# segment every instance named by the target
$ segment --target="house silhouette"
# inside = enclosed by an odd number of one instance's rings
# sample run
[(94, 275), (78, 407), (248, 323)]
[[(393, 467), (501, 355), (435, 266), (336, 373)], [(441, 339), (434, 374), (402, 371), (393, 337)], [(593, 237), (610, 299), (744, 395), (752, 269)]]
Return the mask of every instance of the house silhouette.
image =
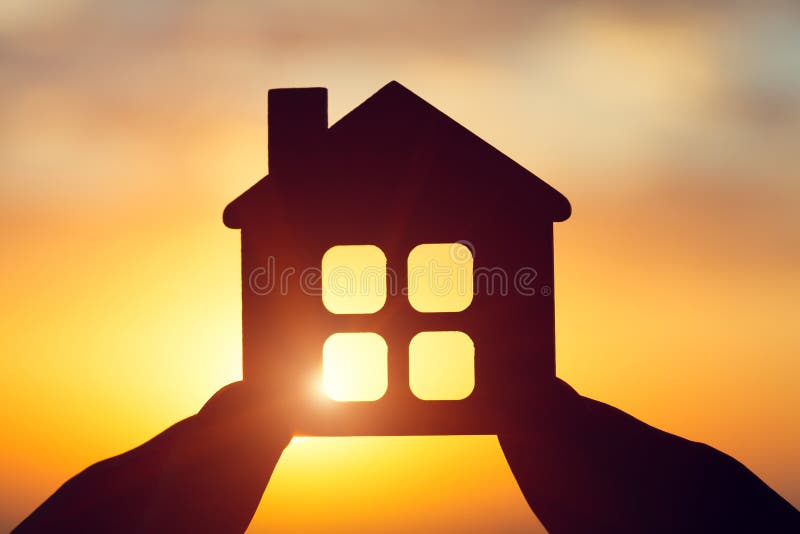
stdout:
[[(553, 270), (553, 222), (568, 219), (571, 209), (568, 200), (555, 189), (397, 82), (391, 82), (328, 128), (326, 88), (272, 89), (268, 97), (269, 173), (227, 206), (223, 218), (227, 227), (241, 229), (243, 297), (243, 379), (262, 383), (265, 395), (289, 404), (297, 415), (297, 431), (317, 435), (492, 434), (510, 424), (539, 386), (555, 378)], [(318, 268), (325, 253), (334, 246), (370, 244), (384, 252), (387, 268), (404, 284), (409, 254), (417, 245), (426, 244), (466, 243), (473, 257), (473, 299), (463, 312), (421, 313), (411, 306), (407, 295), (390, 287), (383, 307), (373, 314), (333, 314), (323, 305)], [(322, 370), (322, 347), (328, 337), (337, 332), (375, 332), (383, 338), (388, 348), (388, 388), (376, 402), (337, 402), (311, 394)], [(421, 331), (457, 331), (466, 333), (474, 342), (474, 389), (464, 400), (421, 400), (409, 388), (409, 341)]]

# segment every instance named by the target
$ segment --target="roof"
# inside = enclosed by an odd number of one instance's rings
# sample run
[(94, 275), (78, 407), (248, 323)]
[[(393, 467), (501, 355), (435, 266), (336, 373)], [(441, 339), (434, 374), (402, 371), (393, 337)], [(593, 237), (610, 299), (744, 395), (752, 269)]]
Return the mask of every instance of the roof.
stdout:
[[(392, 81), (327, 129), (324, 136), (325, 151), (320, 154), (320, 158), (327, 158), (324, 177), (312, 177), (311, 180), (348, 180), (346, 172), (338, 176), (329, 170), (344, 162), (352, 164), (352, 160), (384, 158), (397, 162), (402, 161), (428, 162), (432, 159), (448, 157), (451, 163), (458, 159), (456, 167), (460, 169), (466, 167), (482, 169), (482, 174), (468, 176), (476, 190), (488, 184), (476, 184), (478, 180), (490, 180), (492, 187), (513, 196), (513, 202), (530, 204), (531, 212), (551, 221), (562, 221), (570, 217), (571, 209), (569, 202), (560, 192), (396, 81)], [(232, 228), (241, 228), (249, 213), (262, 210), (272, 187), (281, 177), (267, 175), (227, 205), (223, 215), (224, 224)], [(443, 161), (438, 161), (436, 168), (438, 173), (420, 171), (418, 167), (406, 175), (408, 180), (437, 180), (441, 175)], [(316, 187), (320, 183), (309, 183), (307, 177), (304, 187)], [(377, 187), (391, 187), (384, 182)]]

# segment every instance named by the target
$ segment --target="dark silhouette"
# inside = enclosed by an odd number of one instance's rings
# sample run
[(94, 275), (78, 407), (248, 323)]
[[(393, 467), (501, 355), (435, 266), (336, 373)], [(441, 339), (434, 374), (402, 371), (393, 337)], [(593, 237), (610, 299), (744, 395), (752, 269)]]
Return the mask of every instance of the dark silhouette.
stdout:
[[(522, 407), (535, 389), (555, 376), (553, 269), (553, 221), (565, 220), (570, 214), (569, 201), (556, 190), (398, 83), (392, 81), (328, 129), (326, 88), (270, 90), (268, 123), (270, 174), (228, 205), (223, 216), (226, 226), (242, 229), (243, 331), (243, 379), (256, 381), (277, 397), (296, 399), (296, 420), (303, 433), (313, 435), (377, 435), (492, 434), (517, 426)], [(319, 267), (324, 253), (335, 245), (370, 244), (380, 247), (401, 288), (406, 286), (408, 253), (419, 244), (469, 242), (474, 252), (474, 268), (503, 274), (507, 287), (477, 287), (470, 306), (458, 313), (419, 313), (401, 291), (389, 292), (384, 306), (374, 314), (337, 315), (326, 310), (320, 297), (321, 279), (304, 278), (302, 273)], [(377, 402), (339, 403), (329, 399), (315, 399), (309, 408), (308, 382), (320, 374), (322, 347), (327, 337), (338, 332), (376, 332), (388, 344), (388, 390)], [(426, 401), (415, 397), (409, 386), (409, 341), (420, 331), (463, 331), (475, 344), (475, 387), (464, 401)], [(535, 286), (515, 291), (514, 277), (521, 272), (535, 278)], [(268, 286), (270, 276), (286, 280), (284, 287)]]
[(550, 533), (729, 533), (736, 532), (783, 533), (800, 532), (800, 513), (738, 461), (714, 448), (658, 430), (609, 405), (580, 396), (563, 381), (556, 380), (548, 391), (542, 390), (537, 403), (531, 406), (526, 430), (504, 433), (499, 438), (503, 451), (528, 503)]
[[(657, 430), (607, 405), (581, 397), (559, 380), (542, 389), (536, 403), (526, 407), (525, 428), (498, 436), (515, 477), (532, 509), (550, 533), (800, 532), (800, 513), (736, 460), (710, 447)], [(66, 483), (13, 531), (17, 534), (47, 532), (118, 533), (171, 532), (241, 533), (248, 526), (281, 452), (290, 439), (289, 406), (270, 405), (258, 390), (242, 382), (226, 386), (196, 415), (177, 424), (137, 449), (94, 465)]]
[[(328, 435), (497, 434), (515, 477), (534, 512), (550, 532), (800, 532), (800, 513), (737, 461), (714, 449), (659, 431), (609, 406), (582, 397), (555, 377), (552, 222), (567, 219), (571, 206), (560, 193), (394, 81), (328, 129), (326, 89), (280, 89), (269, 92), (270, 174), (228, 206), (223, 217), (228, 226), (242, 229), (244, 381), (221, 390), (197, 415), (182, 421), (139, 448), (95, 465), (69, 481), (19, 526), (15, 532), (242, 532), (250, 521), (277, 460), (292, 433)], [(390, 292), (383, 308), (374, 314), (336, 315), (326, 310), (320, 299), (320, 278), (301, 274), (319, 266), (324, 252), (338, 244), (374, 244), (386, 254), (388, 267), (405, 280), (408, 252), (421, 243), (455, 243), (464, 240), (473, 246), (474, 266), (504, 273), (532, 272), (535, 286), (476, 289), (470, 307), (455, 313), (418, 313), (403, 292)], [(337, 402), (310, 394), (309, 383), (320, 375), (322, 345), (335, 332), (377, 332), (387, 341), (389, 386), (378, 402)], [(475, 344), (475, 388), (465, 400), (425, 401), (414, 396), (409, 387), (408, 341), (419, 331), (466, 331)], [(257, 282), (252, 275), (271, 276), (294, 272), (294, 277)]]
[(136, 449), (93, 465), (67, 482), (15, 529), (16, 533), (61, 532), (91, 533), (148, 533), (152, 532), (223, 533), (244, 532), (253, 516), (275, 465), (291, 437), (287, 408), (271, 402), (261, 392), (240, 381), (226, 386), (211, 398), (199, 413), (176, 424)]

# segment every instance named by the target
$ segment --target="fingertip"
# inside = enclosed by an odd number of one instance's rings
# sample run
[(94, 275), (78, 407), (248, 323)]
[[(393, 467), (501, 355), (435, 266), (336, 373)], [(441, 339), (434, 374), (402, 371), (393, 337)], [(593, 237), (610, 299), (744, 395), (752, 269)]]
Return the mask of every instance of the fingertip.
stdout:
[(244, 381), (236, 381), (226, 385), (221, 388), (210, 397), (202, 407), (199, 412), (200, 413), (207, 412), (217, 405), (225, 402), (229, 398), (233, 396), (237, 396), (239, 391), (243, 389), (244, 385)]

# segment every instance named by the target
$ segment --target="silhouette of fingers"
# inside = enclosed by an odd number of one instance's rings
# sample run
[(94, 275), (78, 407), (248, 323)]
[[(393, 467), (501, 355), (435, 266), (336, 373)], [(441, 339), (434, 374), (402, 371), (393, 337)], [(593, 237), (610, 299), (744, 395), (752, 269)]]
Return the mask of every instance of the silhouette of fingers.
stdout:
[(141, 446), (126, 453), (93, 465), (66, 483), (26, 519), (15, 531), (20, 533), (50, 531), (109, 532), (243, 532), (252, 518), (274, 467), (291, 437), (287, 417), (244, 383), (238, 382), (225, 387), (212, 397), (198, 414), (179, 422)]
[(558, 398), (562, 406), (551, 405), (551, 415), (532, 422), (527, 429), (500, 435), (500, 442), (513, 472), (529, 504), (545, 527), (552, 533), (591, 532), (729, 532), (800, 532), (800, 513), (736, 460), (704, 444), (689, 441), (654, 428), (611, 406), (582, 397), (563, 389)]

